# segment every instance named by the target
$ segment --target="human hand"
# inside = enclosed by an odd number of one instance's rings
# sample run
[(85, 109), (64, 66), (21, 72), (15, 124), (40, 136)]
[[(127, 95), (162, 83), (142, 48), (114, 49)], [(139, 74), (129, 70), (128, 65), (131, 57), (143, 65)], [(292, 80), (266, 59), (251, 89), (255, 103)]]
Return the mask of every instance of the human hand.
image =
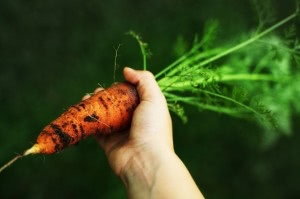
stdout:
[[(147, 161), (151, 162), (154, 167), (154, 162), (159, 161), (160, 157), (173, 152), (172, 129), (172, 124), (166, 101), (161, 91), (152, 74), (147, 71), (137, 71), (126, 67), (123, 72), (126, 80), (136, 86), (140, 99), (140, 103), (134, 112), (130, 130), (127, 132), (122, 132), (107, 136), (96, 136), (99, 143), (104, 150), (108, 158), (110, 165), (115, 173), (122, 178), (125, 174), (127, 169), (138, 166), (142, 162)], [(99, 88), (94, 91), (98, 92), (104, 89)], [(86, 95), (83, 99), (89, 98)], [(149, 161), (144, 159), (149, 158)]]
[[(123, 72), (126, 80), (136, 86), (140, 99), (140, 103), (135, 110), (132, 119), (130, 130), (126, 132), (122, 132), (107, 136), (97, 136), (96, 139), (104, 150), (110, 164), (113, 170), (123, 181), (128, 191), (129, 198), (203, 198), (203, 197), (185, 166), (175, 153), (173, 148), (172, 127), (172, 123), (166, 100), (152, 74), (146, 71), (137, 71), (126, 67)], [(94, 91), (98, 92), (104, 89), (99, 88)], [(82, 99), (89, 98), (87, 96)]]

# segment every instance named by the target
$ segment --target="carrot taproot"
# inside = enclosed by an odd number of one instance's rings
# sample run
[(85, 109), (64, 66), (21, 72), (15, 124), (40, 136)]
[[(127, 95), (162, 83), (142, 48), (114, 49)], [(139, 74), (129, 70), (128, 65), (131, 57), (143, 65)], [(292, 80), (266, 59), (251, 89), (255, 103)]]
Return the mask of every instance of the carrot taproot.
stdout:
[(39, 135), (37, 139), (37, 142), (32, 150), (27, 151), (27, 153), (36, 153), (51, 154), (61, 150), (70, 145), (78, 143), (81, 140), (89, 136), (97, 134), (108, 134), (120, 131), (128, 128), (135, 108), (139, 102), (139, 98), (135, 87), (129, 83), (126, 82), (122, 83), (117, 83), (105, 90), (99, 92), (87, 99), (71, 107), (59, 117), (44, 128)]
[(0, 167), (0, 172), (18, 159), (27, 155), (40, 153), (45, 154), (51, 154), (60, 151), (69, 146), (77, 143), (86, 137), (99, 134), (106, 135), (127, 129), (129, 126), (132, 118), (133, 112), (139, 103), (139, 97), (135, 86), (127, 82), (120, 83), (115, 83), (110, 87), (99, 92), (75, 105), (72, 106), (60, 116), (43, 129), (38, 136), (35, 144), (21, 155), (19, 155), (1, 168)]

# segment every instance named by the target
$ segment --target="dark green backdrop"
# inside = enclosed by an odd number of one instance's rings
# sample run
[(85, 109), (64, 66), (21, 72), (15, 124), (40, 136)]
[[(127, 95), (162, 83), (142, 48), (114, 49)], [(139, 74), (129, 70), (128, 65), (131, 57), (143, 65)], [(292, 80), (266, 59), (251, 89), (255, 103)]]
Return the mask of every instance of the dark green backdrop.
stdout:
[[(107, 87), (113, 82), (114, 48), (121, 44), (118, 60), (119, 67), (116, 74), (117, 81), (123, 80), (121, 71), (123, 66), (127, 65), (137, 68), (141, 68), (140, 52), (136, 42), (124, 34), (128, 30), (136, 30), (150, 45), (153, 55), (149, 63), (149, 70), (155, 73), (175, 59), (174, 44), (179, 35), (191, 42), (196, 32), (201, 34), (204, 22), (212, 18), (220, 20), (221, 26), (219, 35), (224, 40), (233, 38), (240, 33), (254, 28), (257, 23), (257, 18), (252, 6), (248, 1), (226, 0), (159, 0), (145, 1), (113, 0), (109, 1), (83, 0), (0, 0), (0, 164), (5, 163), (17, 153), (31, 146), (34, 142), (40, 130), (72, 104), (78, 102), (85, 93), (92, 92), (98, 83)], [(274, 145), (266, 149), (260, 148), (261, 130), (255, 123), (234, 119), (227, 116), (209, 112), (194, 112), (192, 108), (186, 107), (190, 120), (185, 126), (173, 114), (175, 147), (178, 154), (183, 160), (206, 197), (211, 199), (232, 198), (300, 198), (299, 150), (300, 135), (295, 132), (299, 130), (299, 116), (294, 116), (294, 134), (289, 137), (283, 137)], [(0, 198), (29, 198), (34, 199), (45, 198), (126, 198), (126, 193), (120, 181), (111, 171), (103, 153), (94, 140), (90, 138), (58, 154), (46, 156), (38, 155), (24, 158), (0, 174)], [(272, 1), (278, 20), (292, 12), (292, 1), (279, 1)]]

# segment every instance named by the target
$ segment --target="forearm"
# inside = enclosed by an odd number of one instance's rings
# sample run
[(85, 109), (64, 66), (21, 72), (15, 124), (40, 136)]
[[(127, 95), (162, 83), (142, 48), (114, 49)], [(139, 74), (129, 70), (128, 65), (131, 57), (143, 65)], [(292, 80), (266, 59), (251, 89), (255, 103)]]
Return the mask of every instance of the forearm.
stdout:
[[(190, 174), (182, 162), (174, 152), (167, 152), (161, 154), (159, 158), (155, 157), (155, 158), (136, 155), (134, 160), (130, 160), (135, 164), (129, 164), (126, 170), (125, 175), (121, 176), (122, 179), (126, 186), (128, 192), (129, 198), (133, 199), (138, 198), (138, 199), (143, 198), (167, 198), (177, 199), (185, 198), (194, 199), (204, 198), (195, 183)], [(153, 154), (148, 155), (152, 156)]]

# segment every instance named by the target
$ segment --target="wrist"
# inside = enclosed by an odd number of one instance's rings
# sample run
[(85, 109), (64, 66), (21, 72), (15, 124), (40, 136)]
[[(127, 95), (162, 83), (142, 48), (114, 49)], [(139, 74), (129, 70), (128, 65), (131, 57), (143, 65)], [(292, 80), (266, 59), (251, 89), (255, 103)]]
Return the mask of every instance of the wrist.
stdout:
[(172, 164), (172, 162), (177, 156), (173, 150), (167, 149), (162, 149), (158, 151), (154, 151), (140, 150), (135, 153), (130, 159), (121, 171), (119, 176), (125, 185), (129, 195), (134, 194), (136, 197), (137, 193), (144, 195), (148, 192), (150, 194), (156, 180), (156, 175), (159, 169), (165, 164)]

